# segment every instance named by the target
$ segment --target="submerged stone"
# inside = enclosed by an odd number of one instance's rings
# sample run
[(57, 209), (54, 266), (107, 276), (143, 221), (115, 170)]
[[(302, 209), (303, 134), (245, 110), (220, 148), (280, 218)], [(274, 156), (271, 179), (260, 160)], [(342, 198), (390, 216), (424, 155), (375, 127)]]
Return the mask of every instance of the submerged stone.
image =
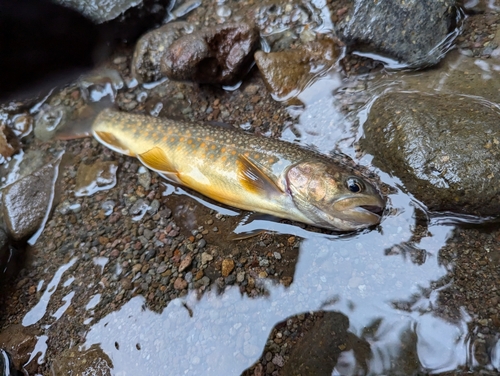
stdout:
[(11, 237), (17, 241), (26, 240), (31, 236), (43, 225), (44, 221), (47, 217), (52, 205), (55, 180), (57, 176), (58, 162), (53, 162), (45, 166), (39, 170), (17, 181), (3, 189), (2, 201), (3, 207), (2, 207), (4, 219)]
[(77, 171), (75, 189), (75, 196), (80, 197), (85, 196), (89, 196), (99, 191), (109, 189), (116, 185), (116, 173), (118, 166), (116, 162), (112, 161), (97, 161), (89, 165), (81, 163)]
[(398, 177), (403, 183), (406, 189), (431, 210), (436, 211), (451, 211), (459, 213), (488, 216), (498, 215), (500, 210), (500, 112), (497, 107), (487, 101), (465, 96), (440, 94), (434, 95), (410, 92), (393, 92), (379, 97), (373, 104), (364, 127), (364, 136), (360, 141), (361, 145), (366, 151), (374, 156), (373, 163), (382, 170)]
[(288, 50), (292, 44), (299, 43), (305, 41), (310, 35), (314, 35), (316, 30), (322, 25), (321, 10), (316, 7), (316, 3), (297, 0), (291, 0), (284, 2), (277, 0), (265, 0), (256, 2), (248, 11), (245, 7), (244, 14), (244, 18), (250, 23), (255, 24), (260, 33), (261, 37), (272, 51)]
[(167, 50), (161, 63), (161, 72), (170, 79), (179, 80), (191, 80), (198, 83), (206, 83), (228, 85), (234, 84), (242, 79), (243, 75), (247, 73), (252, 64), (252, 56), (258, 45), (259, 37), (257, 30), (251, 25), (242, 22), (237, 24), (226, 24), (208, 27), (184, 36), (174, 42)]
[(114, 374), (112, 361), (106, 353), (96, 344), (85, 350), (81, 350), (76, 347), (71, 348), (64, 351), (57, 355), (52, 364), (52, 375), (84, 375), (107, 376)]
[(266, 53), (258, 50), (255, 54), (255, 60), (260, 72), (269, 91), (279, 99), (283, 100), (297, 95), (315, 80), (330, 69), (333, 65), (338, 55), (333, 41), (326, 39), (309, 43), (296, 49), (278, 52)]
[(443, 56), (452, 41), (452, 37), (447, 40), (449, 34), (455, 26), (456, 20), (455, 0), (444, 0), (440, 1), (430, 0), (414, 1), (386, 0), (373, 1), (355, 0), (350, 9), (349, 13), (339, 22), (335, 26), (338, 37), (345, 43), (353, 49), (382, 55), (393, 59), (405, 65), (417, 68), (436, 64)]
[(51, 139), (55, 134), (57, 130), (62, 128), (66, 121), (67, 115), (66, 108), (62, 105), (52, 106), (48, 104), (44, 104), (41, 108), (40, 112), (36, 115), (35, 119), (34, 132), (35, 137), (42, 141), (47, 141)]

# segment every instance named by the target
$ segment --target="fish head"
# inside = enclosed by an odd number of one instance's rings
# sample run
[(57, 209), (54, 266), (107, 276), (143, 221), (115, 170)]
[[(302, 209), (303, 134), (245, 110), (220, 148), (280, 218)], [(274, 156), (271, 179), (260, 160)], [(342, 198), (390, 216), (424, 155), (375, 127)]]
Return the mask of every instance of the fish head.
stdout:
[(303, 161), (291, 166), (286, 173), (286, 179), (287, 189), (297, 209), (308, 219), (308, 223), (321, 227), (335, 230), (350, 231), (365, 228), (379, 223), (381, 219), (381, 214), (385, 206), (385, 201), (375, 186), (362, 177), (337, 164), (325, 161)]

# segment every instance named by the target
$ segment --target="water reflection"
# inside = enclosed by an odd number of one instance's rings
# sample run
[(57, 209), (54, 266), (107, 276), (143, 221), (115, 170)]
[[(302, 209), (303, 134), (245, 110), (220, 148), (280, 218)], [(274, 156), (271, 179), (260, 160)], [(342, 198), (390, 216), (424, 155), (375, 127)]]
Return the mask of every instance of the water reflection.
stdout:
[[(434, 283), (445, 277), (450, 268), (438, 262), (438, 252), (446, 243), (454, 226), (434, 224), (416, 238), (414, 234), (415, 220), (413, 211), (407, 210), (384, 220), (379, 230), (326, 242), (323, 235), (304, 231), (292, 284), (288, 288), (260, 278), (255, 282), (266, 293), (254, 298), (241, 294), (239, 288), (228, 286), (222, 295), (214, 288), (201, 296), (197, 291), (190, 292), (186, 297), (172, 301), (160, 314), (146, 308), (144, 297), (136, 297), (91, 327), (86, 339), (86, 348), (98, 343), (113, 362), (115, 374), (136, 374), (148, 367), (152, 373), (169, 374), (217, 375), (242, 373), (260, 358), (265, 359), (272, 339), (268, 339), (269, 334), (289, 318), (309, 312), (323, 316), (315, 321), (312, 329), (304, 335), (303, 342), (308, 343), (307, 336), (320, 335), (321, 329), (335, 331), (336, 337), (330, 339), (330, 349), (315, 346), (310, 350), (330, 355), (329, 361), (308, 359), (308, 367), (332, 368), (309, 374), (380, 374), (402, 371), (407, 375), (420, 370), (446, 372), (467, 363), (469, 317), (465, 314), (453, 323), (435, 316), (432, 309), (437, 303), (435, 298), (439, 292)], [(282, 369), (283, 374), (292, 374), (299, 368), (285, 365), (301, 359), (296, 350), (289, 351), (281, 345), (271, 357), (271, 363), (277, 353), (281, 357), (274, 369)], [(387, 253), (387, 250), (409, 243), (425, 251), (426, 257), (418, 263), (401, 253)], [(393, 196), (393, 202), (397, 204), (408, 198), (402, 194)], [(403, 305), (410, 295), (417, 297), (411, 305)], [(404, 208), (411, 208), (410, 202), (406, 202)], [(430, 291), (429, 295), (422, 295), (421, 291)]]

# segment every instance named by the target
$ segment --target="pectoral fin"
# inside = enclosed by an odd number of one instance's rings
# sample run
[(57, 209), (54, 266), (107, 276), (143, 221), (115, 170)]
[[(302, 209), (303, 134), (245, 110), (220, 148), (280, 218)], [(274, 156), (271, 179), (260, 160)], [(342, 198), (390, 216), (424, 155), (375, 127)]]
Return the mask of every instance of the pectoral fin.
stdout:
[(114, 136), (111, 132), (98, 131), (94, 131), (93, 134), (96, 139), (101, 143), (111, 149), (119, 153), (124, 154), (129, 156), (133, 156), (129, 149), (122, 144), (119, 139)]
[(238, 178), (242, 186), (251, 193), (269, 196), (280, 195), (284, 193), (268, 175), (263, 171), (253, 162), (245, 156), (239, 156), (237, 159)]
[(154, 147), (148, 151), (137, 156), (138, 159), (147, 167), (159, 173), (163, 176), (175, 181), (179, 181), (177, 171), (169, 160), (165, 152), (159, 147)]

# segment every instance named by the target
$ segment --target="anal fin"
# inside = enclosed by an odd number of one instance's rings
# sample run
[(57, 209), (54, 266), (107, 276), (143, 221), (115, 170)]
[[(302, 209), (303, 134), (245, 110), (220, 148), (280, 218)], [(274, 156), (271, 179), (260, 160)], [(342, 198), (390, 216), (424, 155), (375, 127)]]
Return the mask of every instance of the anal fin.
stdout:
[(280, 195), (284, 193), (269, 176), (256, 165), (253, 161), (242, 155), (237, 157), (237, 165), (238, 177), (241, 185), (249, 192), (262, 195), (269, 197), (276, 195)]

